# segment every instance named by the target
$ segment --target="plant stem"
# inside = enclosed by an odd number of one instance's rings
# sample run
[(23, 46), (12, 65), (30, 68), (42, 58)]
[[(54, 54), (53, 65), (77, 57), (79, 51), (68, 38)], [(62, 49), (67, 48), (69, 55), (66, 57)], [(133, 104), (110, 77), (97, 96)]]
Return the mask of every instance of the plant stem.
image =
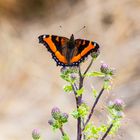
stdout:
[(78, 108), (78, 97), (76, 96), (76, 92), (77, 88), (75, 84), (71, 84), (75, 97), (76, 103), (77, 110)]
[(63, 137), (65, 135), (64, 131), (62, 127), (59, 128), (60, 130)]
[(102, 88), (95, 101), (90, 112), (88, 117), (83, 128), (84, 131), (85, 127), (88, 123), (91, 118), (91, 117), (93, 114), (95, 108), (104, 90), (104, 88)]
[(85, 75), (88, 71), (92, 65), (92, 64), (94, 60), (93, 58), (92, 58), (90, 63), (86, 70), (85, 71), (83, 75)]
[[(82, 136), (82, 131), (81, 124), (82, 126), (81, 122), (81, 118), (80, 116), (77, 120), (77, 140), (81, 140)], [(79, 88), (80, 90), (83, 86), (83, 75), (82, 77), (80, 66), (79, 67)], [(82, 95), (81, 95), (77, 97), (77, 107), (78, 107), (81, 105)], [(78, 109), (79, 108), (77, 108), (77, 109)]]
[(112, 123), (107, 130), (101, 139), (102, 140), (104, 140), (106, 138), (113, 126), (113, 123)]
[[(84, 76), (83, 75), (85, 75), (87, 73), (91, 66), (93, 62), (93, 58), (90, 63), (82, 76), (81, 70), (79, 65), (79, 88), (80, 90), (83, 86)], [(81, 140), (82, 138), (82, 121), (80, 116), (77, 120), (77, 140)], [(82, 99), (82, 95), (81, 95), (77, 97), (75, 96), (76, 100), (77, 110), (78, 108), (81, 104)], [(76, 89), (74, 87), (76, 87), (74, 84), (73, 88), (75, 94), (76, 96), (76, 93), (74, 89)], [(83, 128), (85, 126), (84, 124)]]

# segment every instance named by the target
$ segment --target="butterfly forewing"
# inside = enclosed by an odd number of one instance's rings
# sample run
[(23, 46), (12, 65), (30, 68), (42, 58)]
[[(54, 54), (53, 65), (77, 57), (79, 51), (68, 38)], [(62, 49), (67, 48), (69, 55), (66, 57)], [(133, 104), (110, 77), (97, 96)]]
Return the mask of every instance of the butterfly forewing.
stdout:
[(43, 35), (39, 36), (39, 42), (44, 44), (45, 46), (48, 50), (49, 51), (50, 51), (54, 60), (56, 61), (57, 65), (61, 65), (63, 66), (67, 64), (67, 61), (65, 55), (67, 43), (69, 40), (68, 38), (64, 37), (62, 37), (54, 35)]

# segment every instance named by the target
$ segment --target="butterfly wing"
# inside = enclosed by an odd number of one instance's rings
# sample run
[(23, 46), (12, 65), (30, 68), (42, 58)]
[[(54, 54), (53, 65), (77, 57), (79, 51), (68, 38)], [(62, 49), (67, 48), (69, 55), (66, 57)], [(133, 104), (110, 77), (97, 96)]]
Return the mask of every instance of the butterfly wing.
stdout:
[(62, 37), (54, 35), (42, 35), (38, 37), (39, 39), (39, 43), (45, 44), (44, 45), (52, 55), (52, 58), (56, 61), (57, 65), (63, 66), (67, 65), (68, 61), (67, 63), (66, 56), (67, 43), (69, 40), (69, 39), (65, 37)]
[(90, 41), (88, 40), (76, 39), (75, 42), (75, 47), (74, 54), (71, 60), (71, 64), (76, 65), (78, 66), (80, 62), (84, 60), (89, 54), (93, 52), (97, 52), (99, 48), (99, 45), (95, 42)]

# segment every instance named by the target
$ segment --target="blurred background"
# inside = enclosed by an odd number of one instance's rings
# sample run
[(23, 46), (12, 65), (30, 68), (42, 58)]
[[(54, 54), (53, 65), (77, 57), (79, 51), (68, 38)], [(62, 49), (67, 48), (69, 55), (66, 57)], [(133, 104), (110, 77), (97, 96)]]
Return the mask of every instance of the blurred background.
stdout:
[[(0, 0), (0, 133), (0, 140), (27, 140), (31, 139), (31, 133), (33, 128), (40, 128), (43, 139), (52, 140), (58, 140), (60, 136), (60, 132), (53, 133), (47, 122), (50, 117), (50, 112), (52, 107), (56, 106), (60, 107), (63, 112), (70, 112), (75, 106), (74, 97), (71, 95), (63, 92), (62, 88), (65, 83), (59, 76), (60, 72), (60, 67), (56, 67), (55, 62), (51, 59), (51, 55), (47, 51), (45, 47), (38, 43), (38, 36), (42, 34), (54, 34), (69, 37), (73, 32), (76, 38), (82, 38), (90, 40), (96, 40), (101, 45), (101, 53), (99, 58), (93, 65), (91, 69), (94, 70), (98, 70), (102, 60), (111, 66), (116, 68), (116, 76), (114, 82), (113, 90), (109, 94), (105, 92), (104, 96), (102, 96), (103, 103), (112, 98), (120, 98), (124, 100), (126, 104), (125, 111), (125, 117), (122, 123), (122, 126), (116, 137), (108, 137), (108, 139), (121, 140), (139, 140), (140, 126), (140, 68), (139, 64), (140, 60), (140, 0), (124, 0), (120, 1), (112, 0), (46, 0)], [(76, 121), (70, 117), (70, 122), (65, 127), (67, 132), (72, 135), (72, 140), (75, 140), (76, 130), (75, 132)], [(90, 88), (93, 84), (99, 91), (101, 86), (101, 81), (98, 79), (87, 80), (85, 84), (87, 88), (88, 94), (90, 94)], [(85, 25), (87, 27), (76, 34), (76, 32)], [(101, 119), (102, 117), (96, 109), (96, 115)], [(90, 58), (82, 65), (84, 67), (89, 62)], [(101, 109), (103, 105), (99, 104), (97, 109)], [(90, 100), (86, 99), (89, 104), (93, 104)], [(99, 121), (96, 117), (95, 121)]]

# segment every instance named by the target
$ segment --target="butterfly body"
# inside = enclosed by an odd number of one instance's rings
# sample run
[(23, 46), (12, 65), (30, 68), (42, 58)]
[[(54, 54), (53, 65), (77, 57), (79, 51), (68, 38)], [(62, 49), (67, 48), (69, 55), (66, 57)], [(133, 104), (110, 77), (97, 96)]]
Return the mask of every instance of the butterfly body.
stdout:
[(88, 41), (89, 40), (76, 39), (75, 41), (73, 33), (70, 38), (71, 39), (65, 38), (67, 37), (62, 37), (54, 35), (43, 35), (39, 36), (39, 43), (41, 43), (45, 45), (45, 46), (52, 55), (52, 58), (56, 61), (57, 65), (64, 66), (78, 66), (82, 60), (83, 61), (91, 52), (97, 52), (99, 48), (99, 46), (96, 42)]

